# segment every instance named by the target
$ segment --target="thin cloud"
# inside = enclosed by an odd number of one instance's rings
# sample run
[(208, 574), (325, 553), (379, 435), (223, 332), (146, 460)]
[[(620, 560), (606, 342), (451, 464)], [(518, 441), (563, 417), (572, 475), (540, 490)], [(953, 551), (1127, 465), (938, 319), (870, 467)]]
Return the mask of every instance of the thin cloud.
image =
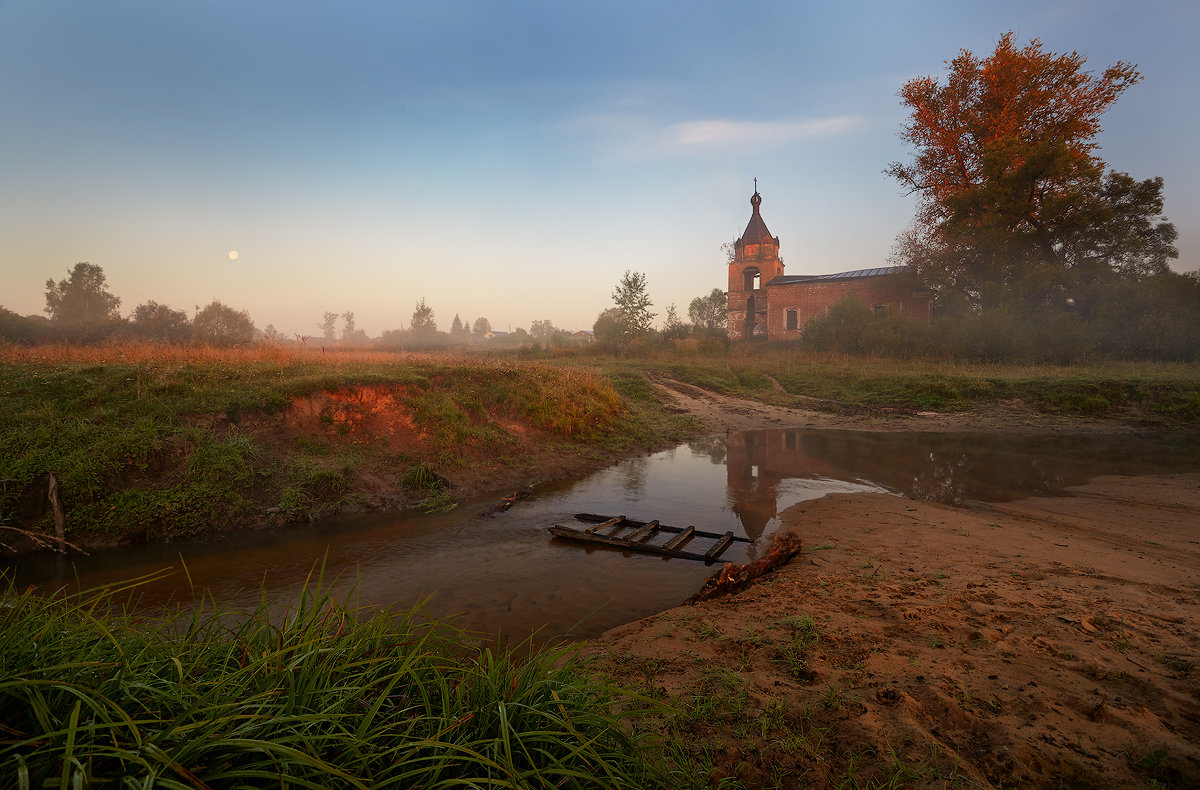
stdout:
[(839, 116), (810, 120), (743, 121), (724, 119), (705, 119), (664, 124), (636, 114), (612, 113), (592, 113), (575, 116), (559, 124), (559, 128), (580, 140), (587, 140), (614, 159), (635, 160), (659, 159), (730, 150), (751, 146), (760, 149), (846, 133), (861, 125), (861, 118), (854, 116)]
[(665, 136), (673, 144), (686, 147), (731, 147), (749, 144), (762, 145), (775, 145), (818, 137), (830, 136), (847, 132), (858, 125), (859, 119), (851, 115), (816, 120), (763, 122), (759, 121), (704, 120), (673, 124), (665, 129)]

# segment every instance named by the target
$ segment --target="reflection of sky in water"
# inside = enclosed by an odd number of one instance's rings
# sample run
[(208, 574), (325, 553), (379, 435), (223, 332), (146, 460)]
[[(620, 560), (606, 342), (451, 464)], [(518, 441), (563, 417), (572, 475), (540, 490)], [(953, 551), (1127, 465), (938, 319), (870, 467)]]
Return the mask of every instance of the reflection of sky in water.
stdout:
[[(886, 489), (868, 482), (855, 482), (835, 480), (828, 478), (817, 476), (810, 478), (793, 478), (782, 481), (776, 488), (776, 500), (775, 509), (777, 514), (782, 513), (790, 507), (801, 502), (817, 499), (828, 494), (841, 493), (845, 494), (860, 493), (889, 493)], [(765, 534), (775, 533), (781, 523), (777, 515), (768, 524)]]
[[(575, 526), (574, 512), (589, 512), (660, 520), (665, 524), (757, 537), (769, 535), (780, 526), (778, 514), (795, 504), (831, 493), (888, 492), (955, 503), (966, 498), (994, 500), (1029, 494), (1054, 494), (1099, 474), (1132, 474), (1200, 468), (1200, 450), (1194, 441), (1156, 442), (1128, 437), (1038, 437), (788, 430), (737, 433), (703, 439), (670, 450), (628, 460), (586, 478), (536, 486), (534, 496), (493, 519), (477, 515), (496, 499), (465, 503), (448, 514), (377, 513), (340, 517), (315, 525), (223, 536), (204, 542), (129, 547), (61, 563), (43, 556), (26, 557), (9, 569), (19, 586), (79, 576), (84, 587), (123, 580), (186, 560), (195, 593), (182, 572), (142, 591), (144, 606), (156, 606), (167, 600), (189, 601), (207, 589), (223, 605), (252, 606), (264, 586), (269, 596), (290, 599), (313, 567), (324, 562), (326, 578), (340, 577), (343, 589), (357, 583), (357, 600), (364, 605), (408, 607), (432, 595), (432, 614), (460, 614), (463, 625), (487, 631), (525, 634), (538, 627), (562, 634), (583, 620), (579, 633), (592, 634), (675, 605), (691, 595), (715, 568), (697, 562), (626, 553), (552, 540), (544, 529), (554, 523)], [(760, 554), (766, 541), (733, 544), (722, 559), (742, 563)]]

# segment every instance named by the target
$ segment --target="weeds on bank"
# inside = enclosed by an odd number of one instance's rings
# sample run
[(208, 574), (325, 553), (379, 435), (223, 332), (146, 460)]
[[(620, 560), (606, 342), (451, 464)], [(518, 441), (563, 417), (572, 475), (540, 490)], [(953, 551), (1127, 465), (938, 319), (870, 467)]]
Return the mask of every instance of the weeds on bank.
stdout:
[(315, 586), (305, 589), (292, 607), (264, 601), (252, 612), (223, 612), (210, 605), (181, 616), (143, 624), (116, 606), (117, 589), (44, 597), (7, 590), (0, 602), (0, 785), (17, 788), (95, 786), (115, 779), (142, 786), (222, 788), (284, 784), (297, 787), (519, 786), (524, 787), (660, 787), (659, 777), (621, 719), (639, 719), (647, 709), (642, 699), (587, 674), (570, 649), (491, 651), (473, 647), (466, 634), (416, 611), (390, 614), (353, 610)]
[(779, 623), (788, 630), (788, 636), (776, 650), (777, 660), (784, 665), (789, 675), (795, 679), (804, 681), (812, 679), (812, 673), (808, 665), (812, 649), (820, 639), (815, 622), (810, 615), (787, 617)]
[(401, 480), (406, 488), (423, 492), (428, 495), (417, 505), (427, 513), (440, 512), (446, 512), (454, 508), (456, 504), (451, 493), (449, 483), (442, 477), (434, 472), (431, 467), (422, 462), (418, 462), (409, 468)]
[[(0, 348), (0, 477), (11, 481), (0, 493), (0, 511), (11, 512), (24, 528), (50, 531), (53, 517), (45, 503), (47, 475), (55, 474), (67, 517), (68, 537), (181, 536), (243, 521), (311, 519), (355, 502), (355, 470), (367, 462), (375, 471), (403, 473), (378, 436), (362, 427), (374, 407), (391, 409), (398, 421), (415, 425), (417, 459), (452, 471), (473, 453), (494, 458), (511, 455), (530, 431), (542, 441), (619, 452), (682, 438), (688, 422), (664, 413), (651, 393), (637, 391), (635, 375), (614, 381), (592, 370), (509, 360), (377, 353), (320, 353), (274, 349), (208, 349), (131, 345), (94, 347)], [(317, 435), (298, 437), (280, 447), (267, 428), (314, 394), (330, 401), (319, 417)], [(451, 504), (444, 492), (425, 502), (436, 510)], [(362, 392), (376, 392), (376, 404), (357, 397)]]

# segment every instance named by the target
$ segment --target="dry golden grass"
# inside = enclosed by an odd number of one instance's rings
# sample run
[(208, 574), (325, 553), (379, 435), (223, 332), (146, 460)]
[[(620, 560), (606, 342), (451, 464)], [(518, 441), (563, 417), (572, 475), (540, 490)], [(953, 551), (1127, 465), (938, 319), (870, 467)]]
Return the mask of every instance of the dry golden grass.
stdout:
[(462, 358), (446, 353), (374, 351), (346, 348), (315, 348), (266, 344), (231, 347), (217, 347), (197, 345), (184, 346), (143, 342), (119, 342), (96, 345), (53, 344), (33, 346), (0, 343), (0, 363), (98, 364), (120, 362), (145, 363), (194, 363), (241, 364), (259, 362), (318, 362), (334, 364), (355, 363), (390, 363), (410, 361), (436, 362)]

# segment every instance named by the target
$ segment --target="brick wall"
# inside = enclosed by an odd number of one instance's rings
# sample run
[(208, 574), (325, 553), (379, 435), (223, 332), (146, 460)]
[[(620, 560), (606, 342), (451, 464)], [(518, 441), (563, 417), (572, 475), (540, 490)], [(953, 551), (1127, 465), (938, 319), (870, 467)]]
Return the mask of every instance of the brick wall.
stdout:
[[(911, 275), (906, 272), (887, 275), (841, 280), (829, 280), (801, 283), (774, 285), (765, 289), (768, 303), (766, 332), (769, 339), (795, 339), (801, 336), (805, 323), (811, 318), (825, 314), (832, 305), (853, 293), (868, 307), (882, 306), (886, 309), (898, 310), (905, 314), (926, 322), (930, 320), (930, 293), (915, 290)], [(787, 312), (790, 308), (797, 310), (797, 329), (787, 330)]]

